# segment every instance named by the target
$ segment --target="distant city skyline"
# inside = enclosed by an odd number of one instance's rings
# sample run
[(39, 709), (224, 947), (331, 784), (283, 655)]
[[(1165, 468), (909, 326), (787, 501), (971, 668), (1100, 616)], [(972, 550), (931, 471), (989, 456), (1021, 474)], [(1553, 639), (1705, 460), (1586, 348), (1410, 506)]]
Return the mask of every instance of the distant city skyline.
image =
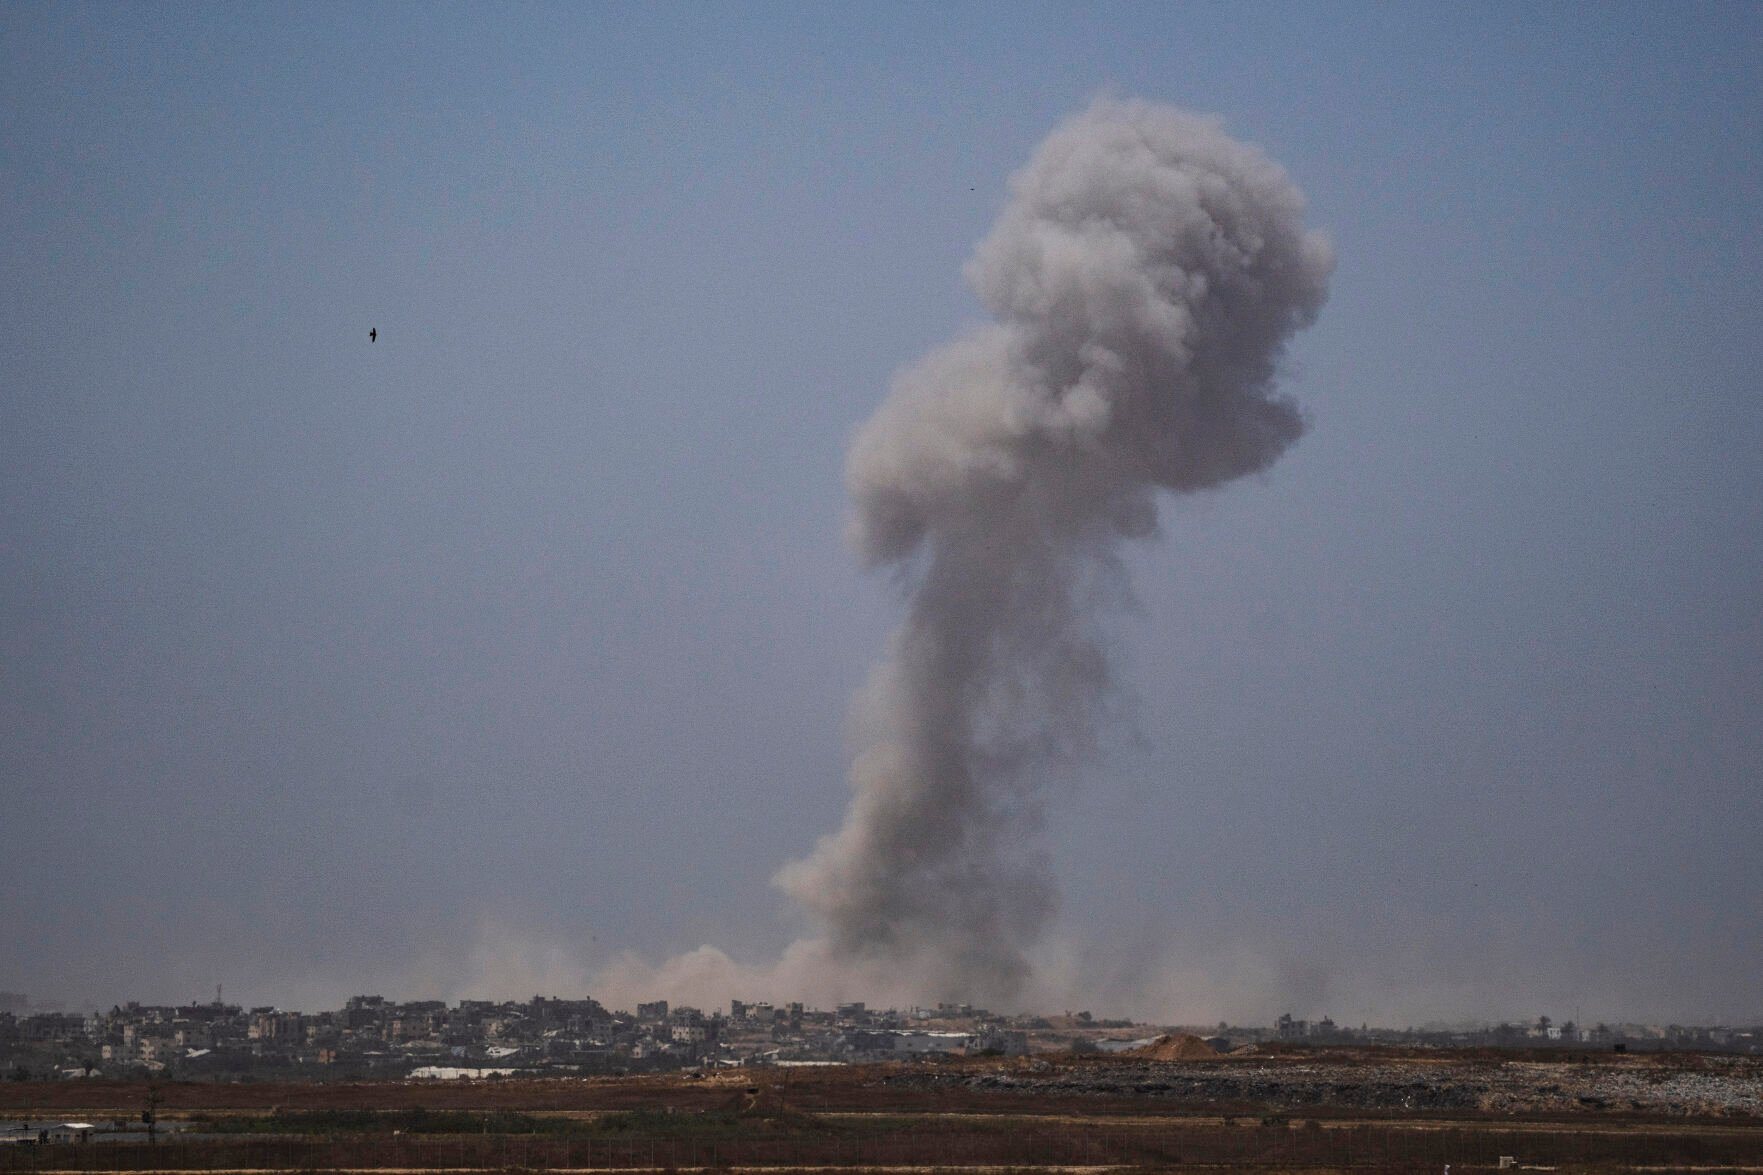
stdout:
[[(374, 1008), (376, 1017), (397, 1016), (401, 1010), (458, 1010), (477, 1013), (522, 1007), (596, 1009), (596, 1015), (641, 1019), (679, 1016), (740, 1019), (757, 1013), (768, 1019), (832, 1013), (838, 1019), (876, 1017), (890, 1020), (970, 1019), (1023, 1022), (1054, 1018), (1071, 1024), (1109, 1030), (1140, 1028), (1248, 1033), (1273, 1039), (1356, 1038), (1370, 1032), (1391, 1042), (1418, 1034), (1483, 1036), (1508, 1032), (1516, 1039), (1611, 1044), (1620, 1040), (1691, 1048), (1697, 1040), (1708, 1046), (1763, 1052), (1763, 1021), (1691, 1024), (1581, 1019), (1577, 1011), (1564, 1018), (1541, 1012), (1530, 1017), (1398, 1025), (1343, 1023), (1326, 1014), (1309, 1019), (1282, 1012), (1239, 1022), (1163, 1022), (1112, 1015), (1107, 1009), (1024, 1009), (997, 1011), (960, 1002), (894, 1007), (851, 1001), (825, 1009), (808, 1002), (749, 992), (696, 1006), (661, 999), (626, 1001), (628, 1006), (609, 1005), (589, 994), (565, 995), (538, 993), (519, 998), (404, 999), (379, 993), (355, 993), (333, 1009), (308, 1009), (225, 999), (222, 984), (212, 998), (159, 1004), (133, 999), (116, 1001), (110, 1008), (69, 1008), (60, 1000), (32, 1001), (27, 993), (0, 991), (0, 1016), (10, 1016), (12, 1027), (33, 1018), (81, 1020), (119, 1015), (160, 1020), (166, 1015), (331, 1017), (350, 1009)], [(0, 1040), (8, 1039), (6, 1022), (0, 1022)]]

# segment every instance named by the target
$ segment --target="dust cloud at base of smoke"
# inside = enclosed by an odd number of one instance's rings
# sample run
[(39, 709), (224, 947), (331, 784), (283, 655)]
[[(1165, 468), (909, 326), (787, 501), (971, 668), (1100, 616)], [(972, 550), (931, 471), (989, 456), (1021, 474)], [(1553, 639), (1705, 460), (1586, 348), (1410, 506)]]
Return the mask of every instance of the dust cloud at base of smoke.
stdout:
[[(1692, 1023), (1738, 1022), (1746, 1017), (1732, 1009), (1697, 1001), (1684, 975), (1665, 967), (1614, 972), (1516, 942), (1469, 941), (1414, 927), (1394, 941), (1343, 940), (1339, 927), (1316, 927), (1309, 933), (1186, 935), (1177, 927), (1078, 927), (1065, 920), (1027, 952), (1028, 978), (1014, 997), (1003, 1001), (969, 1000), (1001, 1013), (1090, 1010), (1097, 1017), (1123, 1017), (1161, 1026), (1268, 1025), (1281, 1012), (1383, 1026), (1532, 1019), (1542, 1010), (1575, 1007), (1588, 1023), (1600, 1019)], [(826, 1010), (851, 999), (903, 1009), (936, 1002), (913, 972), (877, 963), (851, 965), (823, 939), (798, 938), (773, 957), (746, 962), (709, 943), (655, 962), (631, 950), (606, 951), (582, 938), (543, 930), (502, 910), (473, 917), (465, 932), (440, 936), (423, 956), (375, 971), (320, 958), (237, 979), (237, 987), (284, 1008), (335, 1008), (351, 995), (378, 993), (400, 999), (529, 999), (536, 995), (596, 998), (611, 1009), (634, 1010), (637, 1003), (661, 998), (709, 1011), (726, 1008), (730, 999), (784, 1003), (795, 1000)]]
[[(844, 960), (825, 938), (803, 938), (790, 943), (773, 961), (742, 962), (710, 943), (653, 962), (630, 950), (601, 956), (554, 937), (536, 934), (485, 918), (462, 950), (445, 951), (385, 978), (384, 988), (410, 998), (527, 999), (537, 994), (593, 997), (610, 1008), (627, 1010), (658, 998), (708, 1011), (726, 1007), (731, 998), (780, 1003), (796, 1001), (825, 1009), (854, 999), (873, 1006), (906, 1008), (930, 1002), (916, 975), (881, 963)], [(1001, 1012), (1091, 1009), (1098, 1015), (1129, 1016), (1160, 1022), (1204, 1022), (1226, 1015), (1260, 1015), (1292, 973), (1291, 967), (1250, 951), (1219, 952), (1204, 969), (1163, 957), (1131, 969), (1098, 967), (1095, 944), (1054, 938), (1037, 945), (1029, 962), (1030, 979), (1015, 1002), (992, 1009)]]
[[(849, 963), (825, 939), (803, 938), (790, 943), (773, 961), (741, 962), (717, 946), (705, 944), (655, 963), (629, 950), (600, 959), (556, 939), (529, 935), (486, 920), (462, 955), (413, 969), (387, 990), (408, 991), (429, 998), (527, 999), (536, 994), (594, 997), (610, 1008), (627, 1010), (658, 998), (708, 1011), (726, 1008), (731, 998), (782, 1004), (793, 1000), (826, 1010), (849, 1000), (903, 1009), (932, 1002), (914, 975), (880, 963)], [(1037, 945), (1029, 957), (1029, 978), (1013, 1001), (990, 1008), (1001, 1013), (1091, 1010), (1097, 1017), (1126, 1017), (1157, 1024), (1209, 1024), (1221, 1019), (1260, 1024), (1284, 1009), (1312, 1015), (1330, 1010), (1328, 996), (1347, 994), (1320, 966), (1286, 952), (1230, 943), (1206, 951), (1122, 952), (1099, 949), (1098, 943), (1053, 935)], [(1426, 993), (1409, 991), (1407, 1001)]]
[[(1441, 1020), (1519, 1020), (1572, 1003), (1595, 1020), (1638, 1008), (1658, 1010), (1653, 1019), (1702, 1022), (1679, 1011), (1670, 979), (1586, 973), (1567, 960), (1539, 959), (1518, 947), (1474, 951), (1420, 936), (1407, 944), (1355, 950), (1306, 937), (1241, 935), (1201, 942), (1166, 928), (1128, 936), (1061, 926), (1052, 931), (1027, 954), (1028, 979), (1011, 1000), (987, 1004), (995, 1013), (1089, 1011), (1099, 1017), (1132, 1019), (1158, 1025), (1269, 1024), (1281, 1012), (1390, 1026)], [(593, 997), (611, 1009), (633, 1010), (639, 1002), (663, 999), (709, 1011), (726, 1008), (730, 999), (784, 1003), (797, 1000), (824, 1009), (852, 1000), (902, 1009), (936, 1002), (914, 974), (879, 963), (849, 963), (825, 939), (798, 938), (771, 959), (748, 963), (709, 943), (654, 962), (632, 951), (601, 952), (590, 945), (486, 912), (464, 938), (438, 943), (426, 957), (374, 976), (352, 970), (347, 991), (322, 970), (254, 984), (285, 1007), (337, 1007), (348, 995), (379, 992), (405, 999), (529, 999), (535, 995)]]

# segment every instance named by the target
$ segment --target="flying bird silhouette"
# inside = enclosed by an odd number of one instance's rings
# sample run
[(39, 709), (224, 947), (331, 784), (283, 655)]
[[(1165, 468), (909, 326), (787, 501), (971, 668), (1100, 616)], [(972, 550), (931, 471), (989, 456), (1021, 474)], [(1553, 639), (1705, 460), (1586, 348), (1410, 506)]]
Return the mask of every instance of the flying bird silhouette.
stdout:
[(370, 343), (377, 341), (377, 328), (370, 328), (369, 336), (370, 340)]

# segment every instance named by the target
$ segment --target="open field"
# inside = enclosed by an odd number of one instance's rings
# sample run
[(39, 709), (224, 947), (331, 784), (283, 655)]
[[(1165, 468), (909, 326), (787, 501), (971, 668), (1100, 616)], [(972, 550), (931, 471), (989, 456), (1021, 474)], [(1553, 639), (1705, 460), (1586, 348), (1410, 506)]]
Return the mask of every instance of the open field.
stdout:
[[(172, 1132), (155, 1144), (136, 1141), (14, 1146), (0, 1149), (0, 1171), (573, 1170), (655, 1168), (836, 1168), (1077, 1167), (1154, 1171), (1189, 1169), (1392, 1171), (1497, 1168), (1503, 1155), (1522, 1166), (1578, 1171), (1763, 1169), (1763, 1061), (1726, 1056), (1522, 1054), (1316, 1049), (1176, 1062), (1069, 1056), (610, 1078), (361, 1084), (168, 1084), (158, 1088), (160, 1118)], [(136, 1121), (149, 1093), (143, 1084), (101, 1082), (7, 1083), (0, 1087), (0, 1120)]]

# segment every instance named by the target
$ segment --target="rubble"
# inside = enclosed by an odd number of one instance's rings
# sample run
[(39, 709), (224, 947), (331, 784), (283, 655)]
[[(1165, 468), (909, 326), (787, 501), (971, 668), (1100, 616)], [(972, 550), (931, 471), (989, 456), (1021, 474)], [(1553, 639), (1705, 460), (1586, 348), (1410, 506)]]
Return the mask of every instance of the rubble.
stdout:
[(1154, 1046), (1138, 1055), (1029, 1069), (906, 1070), (882, 1077), (883, 1083), (907, 1087), (940, 1087), (1050, 1095), (1138, 1097), (1208, 1109), (1253, 1105), (1284, 1110), (1489, 1112), (1510, 1114), (1631, 1113), (1654, 1115), (1763, 1117), (1763, 1063), (1748, 1057), (1696, 1057), (1692, 1066), (1648, 1060), (1538, 1063), (1474, 1058), (1410, 1061), (1353, 1055), (1336, 1059), (1315, 1055), (1289, 1061), (1214, 1056), (1210, 1061), (1160, 1061), (1147, 1058)]
[(1165, 1034), (1156, 1038), (1151, 1044), (1139, 1049), (1132, 1050), (1123, 1055), (1159, 1061), (1191, 1061), (1215, 1059), (1219, 1053), (1213, 1047), (1197, 1036), (1190, 1034), (1171, 1035)]

